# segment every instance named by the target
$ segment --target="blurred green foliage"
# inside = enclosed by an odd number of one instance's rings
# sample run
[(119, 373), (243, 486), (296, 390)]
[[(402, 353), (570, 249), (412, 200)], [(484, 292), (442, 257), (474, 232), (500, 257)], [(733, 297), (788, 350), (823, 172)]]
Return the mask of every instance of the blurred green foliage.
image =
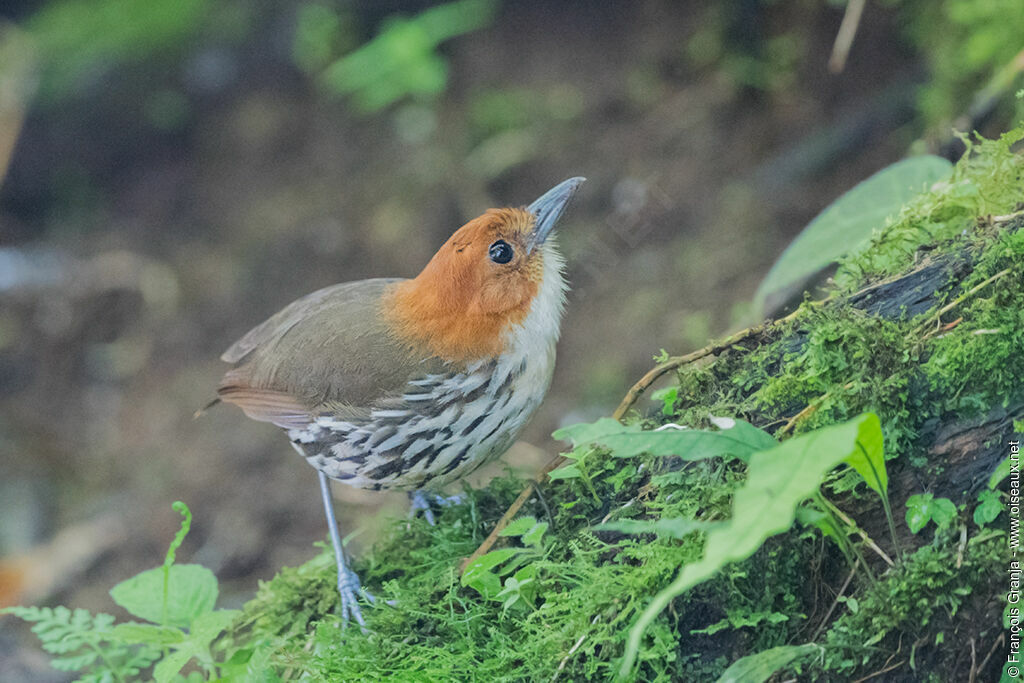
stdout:
[[(360, 17), (353, 11), (341, 10), (320, 2), (307, 2), (297, 7), (291, 49), (294, 64), (320, 80), (329, 94), (348, 96), (359, 111), (374, 112), (406, 97), (431, 100), (444, 91), (448, 78), (448, 63), (438, 52), (439, 45), (449, 39), (478, 29), (491, 23), (498, 6), (497, 0), (461, 0), (433, 7), (411, 17), (395, 15), (385, 18), (376, 36), (359, 46)], [(35, 42), (42, 70), (40, 93), (44, 101), (56, 101), (81, 91), (115, 65), (142, 60), (189, 45), (189, 40), (202, 31), (253, 40), (254, 24), (245, 20), (252, 12), (232, 3), (215, 6), (207, 0), (56, 0), (45, 4), (25, 22)], [(155, 117), (165, 127), (179, 119), (180, 103), (172, 102), (172, 115)], [(218, 23), (211, 14), (224, 15)]]
[[(968, 110), (974, 100), (1014, 91), (1024, 79), (1024, 3), (1019, 0), (885, 0), (882, 6), (868, 4), (866, 13), (892, 13), (892, 19), (931, 71), (917, 98), (924, 126), (944, 126)], [(817, 47), (808, 29), (812, 21), (793, 22), (793, 18), (814, 16), (814, 7), (806, 3), (788, 16), (776, 0), (760, 0), (754, 3), (715, 3), (705, 9), (694, 33), (685, 41), (684, 54), (689, 65), (699, 68), (712, 68), (735, 87), (771, 92), (783, 90), (793, 82), (798, 68), (808, 63)], [(838, 31), (843, 0), (823, 0)], [(1011, 122), (1024, 117), (1024, 106), (1018, 101)], [(864, 46), (855, 39), (850, 60), (855, 60)]]
[[(697, 68), (716, 67), (723, 76), (736, 87), (767, 91), (780, 91), (793, 84), (800, 61), (806, 57), (808, 46), (802, 31), (789, 30), (769, 35), (759, 32), (746, 34), (740, 26), (742, 10), (739, 3), (713, 3), (702, 13), (697, 29), (687, 41), (684, 48), (686, 59)], [(759, 4), (766, 7), (774, 3), (769, 0), (762, 0)]]
[(355, 25), (354, 18), (322, 4), (310, 2), (299, 6), (297, 13), (295, 32), (292, 44), (292, 57), (296, 64), (305, 71), (314, 72), (326, 67), (337, 54), (351, 50), (354, 46), (355, 38), (354, 33)]
[(107, 66), (118, 61), (143, 58), (186, 39), (200, 26), (209, 6), (208, 0), (148, 0), (144, 3), (133, 0), (58, 0), (46, 4), (28, 20), (27, 28), (36, 42), (42, 68), (40, 94), (44, 99), (56, 99), (77, 92), (82, 81), (89, 81)]
[[(478, 29), (492, 22), (497, 6), (496, 0), (460, 0), (428, 9), (411, 18), (392, 16), (385, 21), (376, 37), (357, 49), (335, 59), (317, 74), (327, 89), (337, 95), (348, 96), (358, 109), (367, 113), (379, 110), (406, 97), (430, 100), (441, 94), (447, 85), (448, 71), (447, 61), (438, 53), (438, 45), (449, 39)], [(293, 51), (300, 66), (312, 70), (332, 52), (332, 45), (342, 41), (343, 22), (325, 6), (310, 4), (302, 8)]]
[[(931, 72), (929, 82), (922, 88), (919, 103), (925, 121), (931, 124), (951, 120), (968, 108), (971, 96), (979, 92), (980, 86), (995, 87), (1009, 91), (1024, 81), (1021, 76), (1024, 71), (1024, 2), (1017, 0), (922, 0), (907, 2), (889, 1), (899, 10), (907, 35), (927, 61)], [(1015, 121), (1024, 116), (1024, 111), (1018, 101)]]

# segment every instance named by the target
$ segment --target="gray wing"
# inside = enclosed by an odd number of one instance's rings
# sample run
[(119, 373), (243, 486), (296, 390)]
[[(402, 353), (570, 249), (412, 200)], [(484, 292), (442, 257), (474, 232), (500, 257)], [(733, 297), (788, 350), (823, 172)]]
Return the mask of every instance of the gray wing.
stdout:
[(226, 373), (218, 391), (222, 400), (239, 405), (250, 417), (288, 428), (308, 424), (316, 414), (327, 412), (344, 419), (356, 420), (368, 417), (374, 406), (401, 395), (411, 379), (444, 371), (447, 366), (438, 358), (419, 358), (408, 345), (395, 337), (381, 315), (380, 302), (388, 287), (401, 280), (377, 279), (335, 285), (315, 292), (294, 302), (245, 335), (222, 355), (222, 359), (239, 364)]

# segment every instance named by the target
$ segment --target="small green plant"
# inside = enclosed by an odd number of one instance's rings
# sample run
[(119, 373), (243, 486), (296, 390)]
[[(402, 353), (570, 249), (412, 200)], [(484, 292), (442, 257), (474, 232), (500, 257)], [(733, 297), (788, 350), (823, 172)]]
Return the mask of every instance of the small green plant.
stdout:
[(992, 522), (1005, 510), (1005, 506), (1001, 500), (999, 492), (987, 489), (980, 492), (977, 498), (978, 504), (975, 508), (972, 517), (974, 521), (980, 528)]
[[(544, 556), (546, 541), (544, 537), (549, 526), (548, 522), (540, 522), (529, 515), (516, 520), (501, 532), (500, 536), (519, 538), (523, 547), (502, 548), (485, 554), (468, 566), (461, 577), (462, 585), (474, 588), (482, 597), (500, 602), (504, 610), (517, 606), (532, 606), (536, 595), (537, 566), (534, 561)], [(505, 577), (503, 585), (500, 577)]]
[(935, 498), (932, 493), (910, 495), (906, 503), (906, 522), (912, 533), (916, 534), (920, 531), (930, 522), (934, 522), (939, 529), (943, 529), (949, 526), (956, 517), (957, 513), (956, 506), (952, 501), (946, 498)]
[(10, 607), (0, 612), (11, 614), (33, 624), (32, 630), (39, 638), (45, 651), (54, 655), (50, 663), (57, 670), (68, 672), (82, 671), (81, 681), (97, 682), (106, 680), (123, 681), (139, 674), (160, 657), (160, 650), (152, 645), (125, 644), (122, 639), (123, 632), (115, 633), (115, 617), (102, 613), (94, 615), (83, 609), (72, 610), (63, 606), (53, 607)]
[(114, 623), (114, 617), (107, 614), (92, 615), (84, 609), (15, 607), (3, 611), (34, 623), (33, 630), (40, 638), (46, 651), (56, 655), (51, 664), (60, 671), (82, 671), (81, 681), (122, 681), (134, 678), (152, 665), (152, 677), (159, 683), (173, 681), (187, 664), (194, 660), (210, 678), (227, 674), (227, 668), (216, 661), (211, 645), (242, 612), (235, 610), (218, 610), (214, 608), (218, 594), (217, 580), (208, 568), (191, 564), (175, 564), (175, 555), (191, 526), (191, 513), (184, 503), (176, 501), (172, 507), (183, 515), (180, 529), (171, 543), (162, 566), (145, 571), (114, 586), (109, 593), (115, 602), (143, 622)]
[(679, 390), (679, 386), (670, 386), (656, 391), (651, 394), (651, 400), (662, 402), (662, 407), (661, 411), (663, 416), (670, 417), (674, 414), (675, 404), (678, 397)]

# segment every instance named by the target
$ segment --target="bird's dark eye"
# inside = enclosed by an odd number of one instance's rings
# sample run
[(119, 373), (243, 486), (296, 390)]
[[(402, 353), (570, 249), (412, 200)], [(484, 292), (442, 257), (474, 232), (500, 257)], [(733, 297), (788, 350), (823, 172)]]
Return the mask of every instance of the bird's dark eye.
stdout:
[(489, 258), (494, 262), (498, 264), (506, 264), (512, 260), (514, 253), (513, 247), (503, 240), (498, 240), (489, 246)]

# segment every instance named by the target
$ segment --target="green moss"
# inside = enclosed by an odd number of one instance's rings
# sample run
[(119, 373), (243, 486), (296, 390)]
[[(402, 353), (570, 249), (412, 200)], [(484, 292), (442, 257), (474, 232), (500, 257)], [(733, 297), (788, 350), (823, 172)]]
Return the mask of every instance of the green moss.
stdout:
[(1024, 127), (1018, 127), (995, 140), (963, 138), (969, 149), (957, 165), (950, 181), (938, 184), (906, 206), (892, 223), (877, 233), (871, 241), (860, 250), (842, 260), (834, 279), (840, 291), (852, 292), (868, 282), (896, 274), (913, 265), (915, 252), (925, 246), (945, 251), (962, 246), (962, 242), (952, 239), (963, 232), (972, 232), (976, 225), (976, 217), (1007, 214), (1015, 210), (1022, 201), (1020, 188), (1024, 185), (1024, 166), (1010, 148), (1024, 137)]
[[(997, 596), (1003, 589), (1004, 573), (1010, 559), (1004, 535), (992, 533), (970, 539), (961, 553), (952, 537), (940, 546), (925, 546), (907, 558), (879, 582), (860, 591), (855, 603), (847, 603), (841, 614), (824, 637), (825, 657), (821, 669), (846, 675), (873, 661), (881, 661), (901, 648), (900, 638), (913, 633), (914, 640), (903, 645), (908, 657), (913, 649), (921, 662), (930, 662), (925, 669), (940, 673), (953, 670), (952, 661), (959, 653), (940, 646), (946, 636), (952, 637), (959, 619), (969, 619), (995, 607), (1000, 614), (1003, 606)], [(1001, 618), (980, 623), (982, 634), (991, 636), (1001, 630)]]

